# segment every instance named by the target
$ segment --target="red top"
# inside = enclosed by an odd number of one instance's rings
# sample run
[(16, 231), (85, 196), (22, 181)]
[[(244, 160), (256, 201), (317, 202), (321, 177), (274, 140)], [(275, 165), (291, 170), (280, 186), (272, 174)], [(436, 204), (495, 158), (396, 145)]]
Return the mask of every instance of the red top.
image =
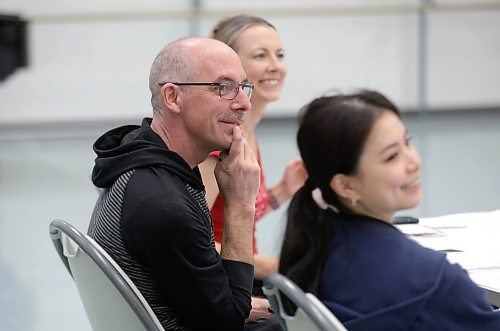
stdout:
[[(260, 187), (256, 198), (255, 209), (253, 233), (253, 250), (255, 255), (257, 252), (257, 245), (255, 233), (255, 222), (259, 220), (264, 215), (267, 208), (269, 204), (269, 193), (267, 188), (265, 184), (265, 180), (262, 169), (260, 154), (258, 151), (258, 163), (261, 168), (260, 175)], [(223, 227), (224, 203), (222, 195), (219, 193), (210, 211), (211, 215), (214, 232), (214, 240), (220, 243), (222, 241)], [(209, 155), (218, 156), (218, 152), (213, 152)]]

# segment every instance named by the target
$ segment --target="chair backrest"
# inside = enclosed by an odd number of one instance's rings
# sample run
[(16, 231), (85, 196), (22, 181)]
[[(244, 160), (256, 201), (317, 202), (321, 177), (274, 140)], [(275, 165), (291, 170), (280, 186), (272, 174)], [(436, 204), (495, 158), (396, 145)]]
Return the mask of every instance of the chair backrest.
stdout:
[[(305, 293), (293, 282), (285, 276), (278, 273), (272, 273), (264, 279), (263, 291), (270, 302), (275, 314), (280, 318), (281, 324), (285, 331), (296, 331), (301, 330), (316, 331), (348, 331), (328, 308), (311, 293)], [(297, 308), (295, 315), (290, 315), (285, 312), (282, 301), (281, 295), (285, 295)]]
[(87, 316), (94, 331), (136, 331), (140, 330), (151, 331), (160, 331), (164, 329), (143, 296), (129, 278), (113, 259), (90, 237), (83, 234), (70, 224), (60, 220), (53, 220), (49, 227), (50, 236), (62, 261), (70, 273), (78, 289)]

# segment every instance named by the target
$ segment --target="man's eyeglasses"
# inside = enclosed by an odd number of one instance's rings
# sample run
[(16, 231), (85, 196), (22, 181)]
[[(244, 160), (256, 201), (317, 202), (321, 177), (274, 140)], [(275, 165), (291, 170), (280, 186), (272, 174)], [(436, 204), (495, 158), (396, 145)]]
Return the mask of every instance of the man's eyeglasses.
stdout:
[[(169, 83), (179, 86), (213, 86), (218, 88), (219, 95), (222, 99), (231, 100), (235, 99), (239, 91), (240, 86), (241, 87), (246, 96), (250, 99), (252, 95), (253, 89), (254, 87), (252, 83), (246, 82), (240, 84), (233, 81), (224, 81), (226, 82), (202, 83), (191, 83), (171, 82)], [(168, 82), (158, 84), (161, 86)]]

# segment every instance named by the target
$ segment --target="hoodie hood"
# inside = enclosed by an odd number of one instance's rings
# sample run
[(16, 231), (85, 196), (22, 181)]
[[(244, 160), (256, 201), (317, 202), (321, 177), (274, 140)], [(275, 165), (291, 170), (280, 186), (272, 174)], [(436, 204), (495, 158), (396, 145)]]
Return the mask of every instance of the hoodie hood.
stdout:
[(129, 125), (118, 127), (107, 132), (97, 139), (93, 146), (94, 151), (97, 155), (92, 173), (92, 181), (96, 187), (105, 188), (111, 186), (115, 181), (119, 177), (124, 173), (133, 169), (147, 167), (157, 167), (166, 169), (171, 173), (190, 185), (194, 188), (203, 190), (203, 186), (198, 168), (192, 169), (189, 166), (177, 153), (169, 150), (161, 138), (150, 128), (151, 118), (145, 118), (141, 126), (135, 125)]

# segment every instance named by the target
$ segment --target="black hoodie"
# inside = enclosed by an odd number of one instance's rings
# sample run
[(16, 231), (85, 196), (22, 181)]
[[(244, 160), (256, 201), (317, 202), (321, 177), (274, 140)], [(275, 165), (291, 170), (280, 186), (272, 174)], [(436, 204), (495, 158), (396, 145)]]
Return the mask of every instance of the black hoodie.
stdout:
[(235, 261), (221, 260), (215, 249), (211, 221), (198, 168), (193, 169), (176, 153), (168, 150), (162, 139), (150, 128), (151, 119), (145, 118), (141, 127), (130, 125), (108, 131), (95, 142), (94, 149), (97, 155), (92, 175), (93, 184), (104, 189), (95, 207), (88, 232), (117, 262), (134, 282), (148, 302), (166, 330), (205, 330), (209, 329), (226, 330), (241, 330), (250, 310), (250, 295), (252, 286), (253, 266)]

